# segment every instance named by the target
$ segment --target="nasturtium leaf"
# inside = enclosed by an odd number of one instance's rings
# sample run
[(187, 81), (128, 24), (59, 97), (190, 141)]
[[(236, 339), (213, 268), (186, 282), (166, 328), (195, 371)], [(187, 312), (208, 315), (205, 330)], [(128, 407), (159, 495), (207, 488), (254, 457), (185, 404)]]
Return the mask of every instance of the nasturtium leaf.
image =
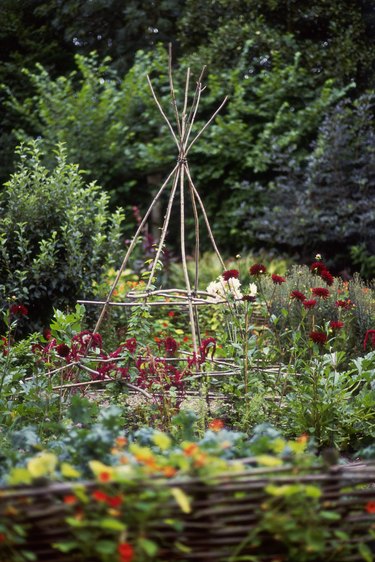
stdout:
[(342, 519), (340, 514), (335, 512), (322, 510), (322, 511), (319, 512), (319, 515), (324, 519), (334, 521)]
[(78, 478), (82, 475), (81, 474), (77, 469), (70, 464), (65, 462), (63, 462), (60, 467), (61, 473), (65, 478)]
[(89, 466), (94, 475), (97, 477), (101, 474), (105, 473), (109, 473), (111, 476), (113, 472), (113, 468), (108, 466), (103, 463), (99, 461), (94, 460), (90, 460), (88, 463)]
[(278, 458), (270, 455), (264, 455), (259, 455), (255, 457), (255, 461), (256, 460), (258, 464), (268, 467), (274, 467), (279, 466), (283, 464), (281, 459)]
[(138, 545), (148, 556), (153, 557), (155, 556), (158, 550), (158, 547), (156, 543), (148, 539), (144, 538), (140, 538), (137, 542), (138, 542)]
[(369, 547), (364, 543), (360, 543), (358, 546), (358, 550), (360, 554), (365, 562), (372, 562), (375, 560), (374, 559), (373, 555)]
[(44, 476), (51, 475), (54, 471), (57, 465), (58, 460), (56, 454), (45, 452), (43, 452), (38, 455), (27, 462), (27, 468), (29, 472), (33, 478), (39, 478)]
[(123, 531), (126, 529), (126, 525), (120, 521), (116, 519), (107, 517), (109, 518), (105, 518), (101, 519), (100, 523), (100, 527), (104, 529), (116, 531)]
[(190, 498), (186, 495), (184, 491), (179, 488), (175, 487), (173, 487), (172, 489), (171, 487), (171, 492), (179, 506), (184, 513), (190, 513), (191, 511)]
[(157, 445), (162, 451), (166, 450), (170, 448), (172, 442), (169, 436), (166, 434), (162, 432), (158, 432), (153, 435), (152, 439), (156, 446)]
[(95, 543), (95, 550), (99, 553), (105, 555), (110, 554), (114, 554), (116, 550), (116, 545), (115, 541), (103, 540), (101, 540)]
[(9, 485), (13, 485), (26, 484), (26, 485), (31, 484), (32, 480), (32, 477), (27, 468), (16, 467), (11, 470), (8, 478), (7, 481)]
[(313, 498), (317, 498), (321, 497), (322, 493), (321, 489), (319, 487), (312, 485), (307, 485), (304, 487), (304, 491), (307, 496)]
[(71, 551), (76, 548), (77, 548), (78, 544), (76, 541), (64, 541), (66, 542), (56, 543), (52, 544), (53, 547), (62, 552), (67, 553)]

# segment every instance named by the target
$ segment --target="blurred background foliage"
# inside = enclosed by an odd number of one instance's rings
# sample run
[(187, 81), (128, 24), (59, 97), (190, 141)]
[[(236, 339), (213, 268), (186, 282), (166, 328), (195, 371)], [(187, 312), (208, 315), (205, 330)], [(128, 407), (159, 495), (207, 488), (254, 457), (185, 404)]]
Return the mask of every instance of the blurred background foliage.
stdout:
[[(88, 182), (96, 180), (110, 196), (110, 208), (139, 206), (144, 211), (155, 189), (170, 170), (176, 156), (172, 141), (151, 98), (145, 75), (150, 73), (164, 106), (171, 111), (168, 89), (166, 43), (173, 43), (177, 90), (181, 91), (185, 71), (188, 65), (196, 77), (202, 64), (207, 64), (206, 86), (196, 128), (202, 125), (226, 94), (230, 97), (226, 107), (191, 152), (191, 165), (196, 183), (205, 201), (219, 247), (229, 254), (265, 249), (292, 255), (304, 262), (320, 251), (334, 272), (361, 270), (366, 277), (374, 277), (375, 230), (374, 79), (375, 43), (375, 6), (370, 0), (162, 0), (145, 2), (138, 0), (2, 0), (0, 7), (0, 44), (1, 56), (0, 177), (2, 185), (16, 169), (20, 154), (14, 151), (19, 142), (37, 138), (44, 167), (54, 170), (56, 143), (64, 143), (66, 164), (79, 164)], [(127, 212), (127, 233), (133, 232), (135, 223)]]

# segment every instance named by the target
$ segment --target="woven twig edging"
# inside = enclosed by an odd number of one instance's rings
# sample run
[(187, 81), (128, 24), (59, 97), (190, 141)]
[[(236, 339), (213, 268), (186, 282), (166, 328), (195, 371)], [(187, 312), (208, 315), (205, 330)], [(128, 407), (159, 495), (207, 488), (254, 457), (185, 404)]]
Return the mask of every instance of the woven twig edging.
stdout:
[[(205, 482), (198, 478), (176, 478), (169, 481), (156, 478), (131, 482), (131, 490), (143, 490), (145, 486), (152, 488), (179, 487), (192, 498), (192, 512), (184, 515), (172, 501), (165, 502), (165, 511), (158, 521), (151, 522), (147, 536), (157, 542), (160, 548), (160, 559), (167, 562), (174, 560), (224, 562), (231, 560), (231, 555), (240, 544), (245, 543), (241, 555), (259, 555), (262, 562), (278, 559), (287, 561), (285, 546), (272, 537), (262, 537), (261, 545), (246, 544), (246, 540), (260, 522), (261, 507), (270, 497), (264, 489), (271, 482), (274, 486), (289, 484), (311, 484), (319, 486), (322, 492), (321, 501), (322, 509), (334, 511), (342, 517), (338, 522), (327, 522), (327, 526), (346, 532), (349, 538), (338, 542), (348, 548), (347, 553), (335, 558), (332, 552), (325, 553), (326, 558), (313, 561), (322, 562), (329, 559), (339, 562), (358, 562), (363, 559), (358, 555), (357, 543), (371, 543), (370, 529), (375, 525), (375, 515), (367, 513), (365, 507), (369, 501), (375, 501), (375, 463), (368, 463), (344, 466), (336, 466), (324, 471), (318, 467), (309, 473), (292, 473), (296, 470), (290, 467), (250, 469), (241, 473), (227, 473), (219, 475)], [(42, 487), (4, 488), (0, 489), (0, 517), (7, 512), (18, 513), (17, 520), (30, 527), (26, 544), (22, 548), (33, 550), (39, 562), (67, 562), (76, 559), (71, 555), (63, 555), (51, 548), (52, 543), (68, 540), (69, 530), (65, 522), (67, 508), (61, 499), (74, 491), (75, 485), (70, 483), (55, 483)], [(182, 522), (184, 528), (178, 532), (162, 522), (164, 517), (175, 518)], [(176, 540), (190, 548), (189, 552), (182, 554), (175, 546)], [(80, 482), (88, 491), (98, 486), (96, 482)], [(120, 487), (126, 492), (126, 484)], [(14, 509), (9, 511), (10, 504)]]

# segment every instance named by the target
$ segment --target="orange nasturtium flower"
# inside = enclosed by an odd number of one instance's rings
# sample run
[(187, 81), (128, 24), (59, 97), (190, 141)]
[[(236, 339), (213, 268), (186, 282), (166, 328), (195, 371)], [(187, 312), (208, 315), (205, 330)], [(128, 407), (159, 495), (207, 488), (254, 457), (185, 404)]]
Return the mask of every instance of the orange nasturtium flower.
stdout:
[(99, 502), (103, 502), (107, 503), (108, 496), (107, 495), (107, 494), (99, 490), (94, 490), (94, 491), (92, 494), (92, 498), (97, 501)]
[(107, 482), (111, 480), (111, 476), (110, 472), (104, 471), (102, 472), (100, 472), (98, 478), (101, 482)]
[(131, 544), (130, 544), (126, 542), (125, 543), (121, 543), (119, 544), (117, 549), (120, 556), (120, 562), (132, 562), (134, 555), (134, 550)]
[(115, 442), (118, 447), (124, 447), (127, 443), (127, 439), (125, 437), (121, 436), (120, 436), (116, 438)]
[(177, 471), (174, 467), (170, 466), (167, 466), (163, 468), (163, 473), (165, 477), (169, 478), (174, 477)]
[(208, 424), (208, 428), (213, 431), (216, 432), (217, 432), (224, 428), (224, 423), (222, 420), (218, 419), (214, 419)]
[(74, 505), (77, 501), (77, 497), (74, 495), (67, 495), (63, 497), (63, 502), (68, 505)]
[(187, 456), (192, 456), (196, 454), (199, 450), (199, 448), (196, 444), (192, 443), (188, 443), (190, 444), (186, 444), (183, 448), (184, 454)]

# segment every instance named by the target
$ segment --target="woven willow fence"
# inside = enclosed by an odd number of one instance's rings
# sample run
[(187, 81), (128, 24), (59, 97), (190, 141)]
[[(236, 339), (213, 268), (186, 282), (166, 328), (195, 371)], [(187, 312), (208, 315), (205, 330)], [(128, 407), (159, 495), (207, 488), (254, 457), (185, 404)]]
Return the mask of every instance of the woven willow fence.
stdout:
[[(311, 484), (319, 487), (322, 492), (320, 503), (325, 513), (332, 512), (337, 516), (326, 522), (327, 529), (338, 531), (335, 543), (328, 543), (324, 553), (316, 558), (312, 555), (302, 559), (317, 562), (358, 562), (363, 559), (358, 550), (359, 545), (367, 545), (369, 549), (374, 548), (374, 536), (375, 514), (366, 512), (366, 505), (375, 501), (375, 464), (335, 466), (326, 471), (319, 469), (310, 474), (292, 473), (290, 468), (268, 469), (254, 469), (238, 474), (223, 474), (208, 484), (193, 478), (176, 480), (156, 484), (151, 481), (138, 483), (140, 491), (143, 487), (177, 485), (192, 498), (192, 512), (184, 515), (175, 504), (167, 504), (160, 509), (160, 517), (149, 525), (146, 536), (155, 541), (159, 547), (158, 559), (164, 562), (181, 561), (191, 561), (234, 562), (242, 560), (258, 560), (262, 562), (288, 561), (287, 541), (263, 531), (259, 535), (257, 531), (262, 518), (262, 507), (270, 498), (265, 489), (268, 484), (283, 486), (287, 484)], [(50, 486), (16, 489), (3, 489), (0, 516), (7, 512), (15, 523), (21, 523), (27, 530), (27, 539), (21, 549), (33, 552), (38, 562), (65, 562), (83, 559), (73, 553), (63, 554), (51, 546), (55, 543), (69, 540), (69, 529), (65, 521), (67, 508), (62, 498), (75, 489), (71, 484), (55, 484)], [(182, 522), (181, 530), (176, 531), (162, 522), (165, 518), (174, 518)], [(94, 483), (85, 483), (87, 489), (93, 488)], [(186, 547), (183, 554), (177, 544)], [(125, 483), (120, 490), (126, 493)], [(134, 484), (131, 488), (134, 494)]]

